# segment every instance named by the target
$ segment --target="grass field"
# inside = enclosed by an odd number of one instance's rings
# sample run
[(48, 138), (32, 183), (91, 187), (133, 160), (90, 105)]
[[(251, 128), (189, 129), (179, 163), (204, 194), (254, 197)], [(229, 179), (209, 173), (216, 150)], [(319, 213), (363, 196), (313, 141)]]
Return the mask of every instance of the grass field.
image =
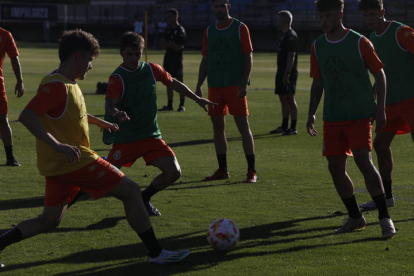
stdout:
[[(389, 241), (382, 241), (376, 211), (364, 212), (368, 225), (365, 230), (349, 234), (337, 235), (332, 234), (346, 216), (346, 211), (337, 195), (328, 172), (326, 159), (321, 156), (322, 141), (321, 107), (317, 116), (317, 127), (321, 135), (312, 138), (305, 131), (311, 79), (309, 77), (309, 55), (299, 56), (300, 77), (298, 82), (297, 99), (299, 108), (298, 135), (289, 137), (267, 134), (281, 123), (280, 104), (273, 93), (276, 58), (275, 53), (256, 53), (248, 96), (251, 128), (255, 138), (258, 176), (257, 184), (245, 184), (246, 164), (239, 134), (231, 117), (227, 117), (227, 131), (229, 142), (228, 162), (231, 178), (223, 181), (203, 182), (203, 178), (213, 172), (217, 167), (210, 120), (203, 110), (188, 99), (186, 105), (187, 111), (183, 113), (171, 112), (159, 114), (159, 124), (165, 140), (174, 150), (181, 166), (183, 175), (175, 185), (156, 195), (152, 201), (162, 213), (162, 217), (152, 218), (153, 226), (162, 245), (171, 250), (187, 248), (193, 252), (182, 264), (168, 267), (147, 266), (146, 250), (126, 221), (121, 202), (112, 198), (80, 201), (72, 207), (59, 227), (50, 233), (40, 235), (8, 247), (0, 256), (1, 260), (7, 266), (1, 275), (55, 275), (64, 276), (97, 275), (343, 275), (410, 275), (414, 273), (413, 233), (414, 171), (413, 143), (408, 135), (397, 137), (393, 144), (395, 166), (394, 175), (396, 205), (390, 212), (398, 231), (396, 237)], [(20, 45), (21, 60), (27, 94), (19, 100), (12, 94), (15, 81), (8, 58), (5, 64), (5, 76), (10, 106), (10, 118), (15, 141), (15, 156), (22, 166), (15, 168), (0, 166), (1, 182), (0, 205), (0, 234), (22, 220), (38, 216), (43, 206), (44, 180), (37, 171), (34, 138), (17, 120), (19, 113), (33, 96), (42, 77), (58, 66), (57, 48), (43, 45)], [(117, 49), (103, 49), (86, 79), (78, 83), (84, 92), (89, 114), (100, 115), (104, 114), (104, 96), (94, 94), (97, 81), (105, 81), (121, 61)], [(233, 219), (241, 230), (241, 240), (235, 250), (226, 254), (219, 254), (210, 249), (205, 236), (208, 225), (214, 220), (223, 217)], [(122, 170), (144, 189), (159, 172), (155, 169), (147, 166), (140, 160), (131, 168)], [(186, 52), (184, 59), (184, 80), (190, 88), (195, 89), (200, 58), (199, 52)], [(348, 171), (355, 184), (359, 203), (370, 200), (354, 161), (350, 159)], [(104, 157), (110, 148), (102, 143), (99, 129), (91, 126), (91, 147)], [(149, 52), (149, 61), (162, 64), (163, 52)], [(165, 89), (161, 83), (158, 87), (159, 107), (166, 103)], [(5, 162), (4, 151), (0, 150), (0, 163)], [(175, 109), (179, 98), (175, 97)]]

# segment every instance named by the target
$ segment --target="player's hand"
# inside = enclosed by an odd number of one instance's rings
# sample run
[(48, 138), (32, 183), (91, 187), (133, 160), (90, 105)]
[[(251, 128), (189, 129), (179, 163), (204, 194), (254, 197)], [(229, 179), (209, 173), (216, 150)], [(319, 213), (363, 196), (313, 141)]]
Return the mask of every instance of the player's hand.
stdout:
[(101, 121), (103, 122), (100, 122), (98, 126), (101, 128), (101, 132), (103, 132), (103, 130), (105, 130), (109, 133), (113, 132), (112, 131), (116, 132), (119, 131), (119, 127), (118, 125), (114, 123), (110, 123), (106, 121)]
[(212, 102), (207, 99), (203, 98), (199, 98), (197, 101), (197, 104), (201, 107), (207, 112), (208, 110), (206, 106), (207, 105), (214, 106), (219, 104), (217, 103)]
[(289, 77), (290, 75), (286, 73), (286, 75), (285, 73), (282, 81), (282, 82), (284, 86), (285, 86), (289, 85), (290, 81), (289, 82)]
[(117, 121), (121, 123), (121, 122), (130, 121), (130, 118), (125, 111), (121, 111), (117, 112), (114, 116), (117, 120)]
[(386, 115), (384, 110), (377, 110), (372, 121), (372, 125), (376, 120), (376, 127), (375, 131), (379, 130), (385, 127), (386, 123)]
[(243, 85), (239, 87), (238, 92), (238, 99), (240, 99), (244, 98), (247, 94), (247, 87)]
[(60, 153), (62, 153), (66, 155), (69, 163), (74, 164), (72, 163), (78, 162), (80, 161), (81, 153), (79, 148), (77, 147), (66, 144), (65, 144), (60, 143), (55, 146), (55, 150)]
[(318, 134), (318, 133), (314, 126), (315, 122), (315, 115), (308, 117), (307, 126), (306, 125), (308, 133), (312, 136), (317, 136)]
[(24, 95), (25, 90), (23, 82), (17, 82), (15, 88), (15, 96), (16, 94), (18, 98), (19, 98)]
[(202, 87), (196, 87), (195, 94), (201, 98), (202, 98), (203, 94), (203, 92), (201, 88)]

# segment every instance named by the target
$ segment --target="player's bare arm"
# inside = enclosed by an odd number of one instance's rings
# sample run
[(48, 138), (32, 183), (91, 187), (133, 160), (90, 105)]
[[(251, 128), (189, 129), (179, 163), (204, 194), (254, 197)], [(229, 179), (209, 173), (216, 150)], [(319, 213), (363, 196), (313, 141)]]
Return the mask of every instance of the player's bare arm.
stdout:
[(113, 131), (119, 131), (119, 126), (116, 124), (108, 122), (104, 120), (98, 118), (90, 114), (87, 114), (88, 118), (88, 123), (97, 125), (97, 126), (101, 128), (101, 133), (104, 129), (105, 130), (110, 133)]
[(307, 125), (307, 129), (308, 133), (312, 136), (316, 136), (319, 134), (318, 133), (314, 126), (316, 117), (315, 116), (318, 107), (322, 97), (323, 93), (323, 84), (321, 79), (313, 79), (313, 84), (312, 82), (310, 101), (309, 108)]
[(374, 118), (376, 121), (376, 130), (382, 129), (385, 126), (386, 122), (385, 108), (386, 90), (386, 77), (384, 72), (382, 68), (378, 73), (374, 74), (375, 80), (375, 90), (377, 102), (377, 107), (376, 112), (374, 116)]
[(244, 57), (244, 64), (243, 71), (242, 82), (239, 88), (238, 94), (238, 99), (241, 99), (245, 97), (247, 93), (247, 87), (249, 80), (252, 68), (253, 60), (252, 52), (248, 53), (245, 53), (243, 59)]
[(19, 117), (19, 121), (37, 138), (42, 141), (54, 148), (57, 152), (62, 153), (66, 155), (69, 163), (74, 163), (80, 161), (81, 152), (77, 147), (61, 143), (54, 138), (51, 134), (46, 131), (40, 122), (39, 116), (31, 109), (25, 108), (22, 112)]
[(289, 52), (287, 58), (287, 60), (286, 71), (284, 72), (283, 83), (285, 86), (289, 84), (289, 81), (290, 73), (292, 69), (295, 59), (295, 52)]
[(173, 79), (173, 81), (168, 87), (181, 94), (193, 100), (199, 105), (206, 111), (207, 111), (206, 105), (217, 105), (217, 103), (214, 103), (204, 98), (199, 97), (199, 96), (194, 93), (183, 83), (175, 79)]
[(208, 57), (204, 55), (201, 61), (199, 69), (199, 73), (198, 80), (195, 93), (196, 93), (197, 96), (201, 97), (203, 96), (203, 92), (201, 88), (207, 76), (208, 64)]
[(116, 107), (117, 100), (112, 98), (107, 98), (105, 102), (105, 109), (111, 116), (116, 117), (116, 118), (119, 123), (127, 121), (131, 120), (130, 119), (126, 112), (118, 109)]
[(12, 66), (16, 79), (15, 92), (15, 96), (16, 94), (18, 98), (19, 97), (23, 96), (24, 92), (24, 86), (23, 81), (22, 72), (19, 59), (17, 56), (13, 58), (11, 58), (11, 62)]

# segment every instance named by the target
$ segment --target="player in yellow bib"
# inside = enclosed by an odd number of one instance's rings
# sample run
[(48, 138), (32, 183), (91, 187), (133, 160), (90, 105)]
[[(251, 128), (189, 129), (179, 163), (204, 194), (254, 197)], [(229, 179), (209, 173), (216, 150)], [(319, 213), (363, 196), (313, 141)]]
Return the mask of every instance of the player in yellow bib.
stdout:
[(31, 237), (51, 230), (58, 226), (66, 211), (68, 205), (80, 189), (90, 194), (93, 198), (98, 199), (105, 195), (114, 196), (122, 201), (128, 222), (141, 239), (148, 249), (149, 262), (162, 264), (182, 261), (189, 254), (188, 250), (176, 252), (166, 251), (159, 245), (152, 228), (148, 214), (143, 203), (139, 186), (121, 172), (90, 149), (88, 124), (94, 124), (103, 129), (110, 132), (119, 130), (118, 125), (104, 121), (87, 113), (82, 93), (76, 80), (83, 80), (88, 71), (92, 69), (92, 60), (99, 55), (99, 43), (92, 35), (81, 30), (65, 31), (59, 43), (59, 57), (61, 62), (59, 68), (44, 78), (41, 83), (38, 92), (21, 114), (19, 119), (36, 138), (37, 156), (39, 171), (46, 179), (44, 211), (39, 217), (23, 221), (0, 236), (0, 251), (9, 245)]

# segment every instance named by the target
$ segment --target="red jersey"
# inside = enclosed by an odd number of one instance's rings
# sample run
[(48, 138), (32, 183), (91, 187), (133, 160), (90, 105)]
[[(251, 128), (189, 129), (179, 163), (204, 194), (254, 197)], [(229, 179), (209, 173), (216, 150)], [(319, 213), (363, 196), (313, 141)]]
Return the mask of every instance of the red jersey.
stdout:
[(6, 30), (2, 28), (0, 28), (0, 85), (2, 86), (4, 82), (3, 73), (3, 64), (5, 57), (6, 52), (7, 54), (8, 55), (10, 59), (11, 58), (17, 57), (19, 54), (18, 50), (13, 38), (12, 34)]
[[(384, 65), (381, 61), (376, 53), (372, 44), (365, 36), (360, 41), (359, 47), (360, 49), (360, 53), (366, 67), (373, 74), (380, 72)], [(312, 44), (311, 51), (311, 62), (310, 77), (316, 79), (321, 79), (321, 74), (314, 47), (314, 44)]]
[[(244, 54), (248, 53), (253, 52), (253, 49), (249, 31), (248, 27), (243, 23), (242, 22), (240, 29), (240, 39), (242, 46), (242, 50)], [(204, 32), (203, 37), (202, 54), (203, 56), (207, 56), (207, 50), (208, 44), (207, 39), (208, 41), (207, 33), (207, 29), (205, 29)], [(228, 25), (224, 26), (218, 26), (216, 22), (216, 27), (219, 29), (225, 29), (230, 26), (233, 21), (233, 18), (229, 23)]]
[[(123, 91), (123, 84), (121, 78), (118, 76), (114, 75), (109, 78), (107, 91), (106, 98), (120, 99), (122, 95)], [(164, 85), (169, 86), (173, 81), (171, 75), (167, 72), (165, 70), (162, 66), (153, 63), (149, 63), (150, 66), (154, 76), (155, 81), (159, 81), (163, 83)], [(121, 67), (125, 66), (121, 63)]]

